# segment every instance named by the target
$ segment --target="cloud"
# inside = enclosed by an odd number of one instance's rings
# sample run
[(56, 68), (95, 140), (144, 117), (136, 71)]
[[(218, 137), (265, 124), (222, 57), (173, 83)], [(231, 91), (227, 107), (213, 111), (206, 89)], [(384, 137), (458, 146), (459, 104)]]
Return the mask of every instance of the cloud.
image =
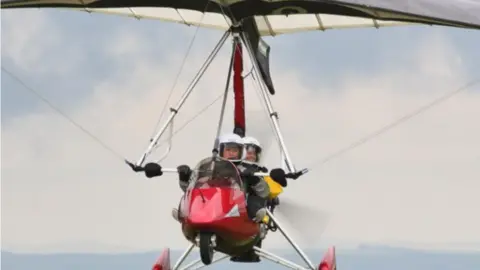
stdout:
[[(72, 72), (86, 55), (82, 52), (81, 48), (69, 40), (61, 39), (65, 32), (61, 25), (57, 24), (54, 17), (49, 16), (49, 12), (41, 10), (24, 10), (18, 13), (2, 10), (2, 61), (10, 60), (15, 67), (22, 71), (34, 69), (37, 76), (45, 76), (52, 73), (59, 77)], [(58, 57), (59, 51), (62, 54), (69, 54), (67, 58)], [(3, 55), (9, 55), (8, 59), (3, 59)]]
[[(436, 244), (455, 242), (479, 242), (480, 219), (473, 212), (480, 202), (476, 192), (480, 175), (478, 163), (480, 128), (473, 116), (478, 115), (479, 91), (467, 91), (456, 96), (375, 139), (319, 167), (289, 186), (284, 196), (332, 213), (332, 219), (321, 243), (406, 243), (413, 246), (417, 243)], [(124, 163), (48, 108), (43, 107), (9, 120), (2, 128), (2, 214), (3, 244), (25, 250), (65, 248), (65, 243), (94, 243), (138, 249), (156, 249), (165, 246), (180, 248), (186, 245), (179, 226), (170, 216), (171, 208), (176, 207), (181, 194), (175, 177), (170, 175), (157, 179), (147, 179), (132, 172)], [(315, 87), (305, 85), (301, 74), (309, 71), (303, 68), (276, 67), (272, 70), (278, 94), (272, 97), (291, 156), (299, 168), (313, 163), (442, 95), (459, 87), (469, 79), (460, 54), (445, 36), (434, 33), (415, 42), (411, 58), (398, 65), (387, 56), (382, 62), (384, 67), (381, 71), (367, 75), (350, 73), (338, 78), (335, 86), (320, 83)], [(106, 35), (102, 51), (120, 63), (120, 67), (112, 66), (104, 77), (95, 77), (93, 90), (68, 111), (73, 118), (125, 157), (136, 160), (144, 149), (177, 73), (184, 51), (172, 48), (159, 59), (152, 49), (160, 38), (119, 25)], [(174, 137), (172, 151), (163, 165), (169, 167), (185, 164), (194, 165), (211, 151), (221, 102), (219, 101)], [(178, 128), (223, 92), (230, 46), (226, 46), (179, 113), (174, 125)], [(169, 105), (175, 104), (220, 34), (203, 36), (192, 51)], [(14, 59), (28, 73), (30, 61), (47, 62), (38, 51), (25, 57), (13, 48), (29, 48), (22, 40), (8, 39), (4, 46), (11, 49), (2, 51), (2, 58)], [(25, 40), (47, 46), (50, 42), (62, 40), (57, 35), (41, 36), (37, 30), (23, 31)], [(261, 110), (260, 104), (251, 83), (247, 82), (247, 110)], [(38, 15), (30, 24), (18, 25), (28, 30), (31, 24), (50, 29), (54, 22), (46, 22), (45, 16)], [(266, 157), (269, 167), (277, 166), (279, 158), (273, 148)], [(272, 235), (264, 245), (271, 247), (284, 242), (280, 235)], [(232, 108), (228, 107), (224, 131), (232, 130)], [(66, 79), (83, 69), (77, 65), (63, 75)], [(8, 25), (16, 25), (17, 19), (8, 17)], [(86, 42), (82, 44), (88, 52), (94, 44)], [(182, 42), (186, 49), (187, 34), (182, 32)], [(313, 231), (311, 239), (321, 241), (320, 236)]]

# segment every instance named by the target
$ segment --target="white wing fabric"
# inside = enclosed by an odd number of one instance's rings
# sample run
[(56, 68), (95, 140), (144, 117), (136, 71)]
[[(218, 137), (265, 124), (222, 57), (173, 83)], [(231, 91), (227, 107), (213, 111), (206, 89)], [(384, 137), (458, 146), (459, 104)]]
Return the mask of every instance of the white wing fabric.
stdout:
[(124, 0), (120, 1), (110, 0), (1, 0), (2, 9), (19, 8), (72, 8), (92, 13), (100, 13), (131, 17), (137, 19), (151, 19), (217, 29), (226, 30), (232, 25), (232, 21), (240, 21), (246, 18), (254, 18), (261, 36), (270, 36), (307, 31), (349, 28), (372, 27), (378, 28), (383, 27), (416, 24), (441, 25), (466, 28), (480, 29), (480, 1), (472, 0), (361, 0), (347, 0), (343, 1), (325, 0), (181, 0)]

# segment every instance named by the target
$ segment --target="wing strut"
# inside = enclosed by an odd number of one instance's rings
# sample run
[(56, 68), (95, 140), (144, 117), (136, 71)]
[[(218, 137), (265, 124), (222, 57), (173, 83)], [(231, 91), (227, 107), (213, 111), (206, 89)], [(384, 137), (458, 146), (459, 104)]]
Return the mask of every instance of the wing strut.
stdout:
[(232, 56), (222, 104), (221, 113), (217, 130), (217, 136), (213, 153), (217, 153), (218, 139), (219, 133), (222, 127), (231, 74), (233, 67), (234, 77), (235, 113), (234, 118), (235, 130), (233, 131), (241, 136), (245, 135), (246, 128), (245, 121), (245, 109), (244, 89), (242, 73), (243, 69), (242, 41), (247, 49), (257, 79), (255, 81), (258, 83), (261, 90), (264, 103), (268, 110), (269, 116), (273, 124), (276, 137), (281, 149), (282, 157), (284, 158), (287, 169), (291, 173), (296, 173), (296, 170), (287, 150), (279, 125), (277, 112), (274, 111), (269, 95), (269, 91), (261, 74), (261, 70), (257, 62), (257, 58), (247, 34), (236, 27), (233, 27), (226, 31), (192, 81), (175, 107), (170, 109), (171, 113), (166, 122), (156, 134), (141, 157), (136, 164), (126, 161), (126, 162), (134, 171), (139, 172), (144, 171), (143, 164), (148, 155), (150, 154), (157, 143), (187, 99), (207, 69), (222, 47), (229, 35), (233, 35), (233, 45)]
[(286, 166), (288, 170), (292, 173), (296, 172), (295, 167), (291, 159), (285, 144), (282, 133), (279, 126), (278, 114), (273, 108), (269, 95), (269, 91), (261, 74), (261, 71), (258, 62), (256, 61), (255, 52), (254, 52), (250, 41), (246, 33), (242, 31), (241, 35), (243, 40), (245, 44), (251, 60), (255, 74), (257, 85), (258, 83), (261, 90), (263, 99), (266, 106), (268, 110), (269, 116), (273, 124), (278, 143), (280, 144), (281, 152), (284, 157)]
[(128, 165), (130, 165), (134, 171), (143, 171), (142, 166), (144, 162), (147, 157), (151, 152), (153, 148), (158, 142), (160, 138), (163, 134), (185, 102), (211, 63), (215, 58), (218, 53), (226, 41), (230, 34), (230, 31), (226, 31), (221, 38), (205, 62), (202, 66), (197, 74), (192, 81), (187, 89), (184, 93), (181, 98), (178, 102), (175, 108), (170, 108), (171, 112), (166, 122), (158, 132), (157, 132), (136, 164), (126, 161)]
[(230, 80), (232, 72), (232, 68), (234, 67), (234, 62), (236, 61), (235, 57), (236, 47), (238, 41), (234, 38), (233, 44), (231, 60), (230, 61), (228, 73), (223, 96), (222, 106), (221, 108), (219, 121), (214, 145), (213, 150), (214, 154), (218, 153), (219, 139), (220, 134), (223, 124), (224, 115), (225, 111), (229, 88), (230, 84)]

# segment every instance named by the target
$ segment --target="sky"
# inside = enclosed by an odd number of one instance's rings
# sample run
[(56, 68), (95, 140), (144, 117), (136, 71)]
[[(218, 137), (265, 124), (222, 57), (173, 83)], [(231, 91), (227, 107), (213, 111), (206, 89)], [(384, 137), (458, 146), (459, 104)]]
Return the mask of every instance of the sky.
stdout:
[[(480, 218), (478, 214), (480, 180), (480, 122), (474, 119), (480, 114), (480, 86), (476, 85), (364, 144), (325, 163), (321, 161), (336, 152), (480, 76), (480, 36), (471, 30), (435, 27), (410, 26), (393, 28), (340, 30), (291, 34), (266, 39), (271, 47), (271, 72), (277, 92), (272, 98), (290, 154), (298, 168), (311, 167), (311, 172), (290, 184), (282, 196), (302, 205), (308, 205), (325, 215), (311, 213), (312, 219), (301, 225), (308, 229), (308, 238), (320, 246), (335, 244), (346, 248), (360, 244), (382, 244), (431, 249), (480, 249)], [(181, 25), (67, 11), (39, 10), (2, 10), (2, 67), (9, 70), (120, 155), (113, 154), (63, 118), (2, 70), (2, 248), (17, 251), (144, 251), (161, 247), (184, 248), (187, 244), (170, 212), (178, 203), (181, 193), (174, 174), (151, 180), (132, 172), (121, 159), (137, 160), (148, 143), (196, 28)], [(175, 136), (171, 153), (161, 165), (174, 168), (181, 164), (194, 165), (210, 153), (215, 134), (221, 102), (217, 102)], [(225, 46), (182, 109), (175, 122), (175, 129), (190, 119), (222, 93), (226, 78), (230, 46)], [(174, 105), (222, 33), (200, 28), (169, 105)], [(269, 125), (251, 79), (246, 79), (247, 126), (269, 131)], [(270, 168), (279, 166), (278, 150), (274, 143), (264, 158)], [(264, 247), (288, 246), (280, 234), (270, 236)], [(232, 129), (232, 108), (228, 107), (224, 132)], [(271, 134), (263, 140), (265, 145), (273, 138)]]

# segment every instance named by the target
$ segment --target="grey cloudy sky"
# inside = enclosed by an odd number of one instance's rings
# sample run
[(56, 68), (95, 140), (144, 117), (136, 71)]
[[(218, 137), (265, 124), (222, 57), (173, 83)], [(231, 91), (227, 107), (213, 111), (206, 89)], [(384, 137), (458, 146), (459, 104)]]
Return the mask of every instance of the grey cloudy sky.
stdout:
[[(136, 250), (155, 249), (165, 246), (181, 248), (186, 245), (178, 225), (170, 216), (171, 207), (176, 207), (181, 194), (174, 176), (148, 180), (132, 172), (125, 164), (50, 109), (2, 71), (2, 243), (4, 247), (19, 250)], [(478, 215), (480, 180), (480, 122), (474, 118), (480, 114), (480, 86), (475, 86), (387, 133), (321, 166), (288, 187), (284, 196), (330, 213), (330, 221), (321, 238), (318, 231), (310, 236), (321, 244), (354, 245), (360, 243), (392, 244), (415, 247), (445, 247), (478, 245), (480, 241), (480, 219)], [(319, 160), (444, 94), (453, 91), (478, 76), (480, 36), (473, 31), (419, 26), (379, 29), (356, 29), (286, 35), (268, 39), (272, 49), (271, 68), (278, 94), (272, 98), (275, 108), (280, 112), (281, 124), (290, 153), (299, 168)], [(62, 11), (16, 10), (2, 12), (2, 65), (10, 70), (123, 156), (136, 160), (148, 141), (195, 29), (179, 25)], [(172, 152), (163, 165), (172, 167), (184, 163), (193, 165), (210, 152), (220, 107), (219, 101), (176, 136)], [(225, 47), (181, 112), (176, 123), (177, 128), (223, 92), (230, 47)], [(200, 29), (170, 104), (176, 101), (222, 33)], [(249, 110), (261, 110), (250, 80), (246, 84)], [(270, 237), (265, 247), (285, 244), (281, 236)], [(271, 168), (279, 159), (275, 150), (266, 157)], [(225, 130), (231, 130), (231, 108)]]

